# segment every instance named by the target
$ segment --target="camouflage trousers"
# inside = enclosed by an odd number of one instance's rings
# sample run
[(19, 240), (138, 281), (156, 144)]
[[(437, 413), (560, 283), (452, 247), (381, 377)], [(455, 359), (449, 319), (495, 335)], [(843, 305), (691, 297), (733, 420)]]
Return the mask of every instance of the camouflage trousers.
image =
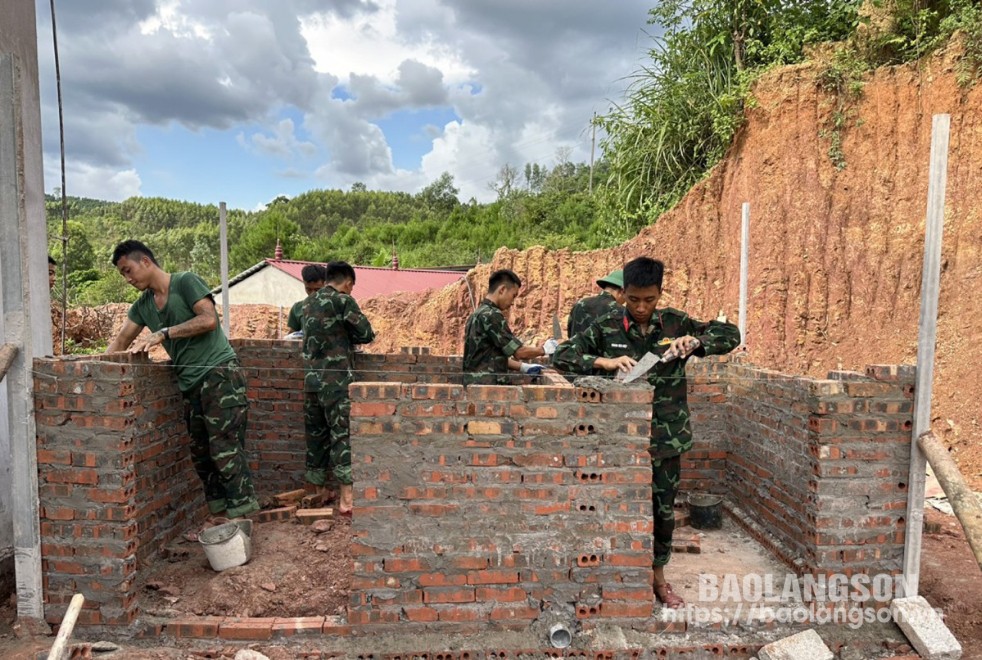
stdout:
[(680, 480), (681, 455), (669, 456), (651, 460), (652, 472), (652, 500), (654, 529), (653, 534), (654, 567), (665, 566), (669, 561), (671, 555), (673, 535), (675, 527), (674, 503)]
[(236, 361), (230, 361), (211, 370), (200, 384), (183, 394), (185, 421), (191, 440), (191, 456), (194, 467), (203, 484), (209, 511), (214, 514), (224, 512), (231, 517), (238, 517), (260, 510), (244, 448), (248, 411), (245, 380)]
[(333, 469), (333, 475), (339, 484), (352, 485), (349, 425), (350, 401), (347, 392), (323, 391), (316, 392), (305, 392), (304, 413), (307, 449), (305, 478), (310, 483), (320, 486), (325, 485), (329, 480), (329, 471)]

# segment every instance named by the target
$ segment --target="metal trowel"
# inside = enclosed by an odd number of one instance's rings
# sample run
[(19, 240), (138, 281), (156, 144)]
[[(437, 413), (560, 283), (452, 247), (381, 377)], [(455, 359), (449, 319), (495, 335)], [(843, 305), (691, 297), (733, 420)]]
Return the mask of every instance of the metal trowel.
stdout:
[(648, 351), (635, 365), (629, 372), (618, 372), (615, 380), (624, 383), (631, 383), (645, 375), (657, 364), (667, 362), (677, 357), (673, 352), (667, 352), (659, 357)]

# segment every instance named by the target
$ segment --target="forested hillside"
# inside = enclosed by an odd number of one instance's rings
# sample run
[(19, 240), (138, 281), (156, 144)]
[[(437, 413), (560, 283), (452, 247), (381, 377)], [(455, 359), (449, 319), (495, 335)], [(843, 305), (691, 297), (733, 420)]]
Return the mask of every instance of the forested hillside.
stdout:
[[(521, 171), (505, 166), (495, 182), (498, 199), (490, 204), (461, 203), (451, 175), (445, 174), (416, 194), (371, 191), (357, 184), (350, 190), (314, 190), (290, 199), (281, 197), (271, 201), (263, 211), (229, 210), (227, 218), (231, 274), (239, 272), (272, 255), (278, 239), (287, 258), (322, 261), (341, 259), (360, 265), (385, 265), (395, 248), (403, 267), (430, 267), (471, 264), (489, 260), (498, 247), (524, 248), (533, 245), (582, 249), (611, 246), (627, 238), (599, 222), (595, 198), (589, 192), (589, 166), (564, 161), (560, 153), (560, 163), (550, 168), (531, 163)], [(219, 282), (219, 207), (158, 198), (132, 198), (120, 203), (68, 198), (68, 233), (69, 305), (91, 305), (132, 300), (136, 293), (111, 269), (110, 258), (115, 243), (128, 238), (141, 239), (154, 250), (165, 270), (193, 270), (214, 285)], [(62, 262), (62, 206), (60, 197), (47, 197), (48, 234), (51, 254)], [(603, 176), (603, 166), (597, 166), (593, 176)]]

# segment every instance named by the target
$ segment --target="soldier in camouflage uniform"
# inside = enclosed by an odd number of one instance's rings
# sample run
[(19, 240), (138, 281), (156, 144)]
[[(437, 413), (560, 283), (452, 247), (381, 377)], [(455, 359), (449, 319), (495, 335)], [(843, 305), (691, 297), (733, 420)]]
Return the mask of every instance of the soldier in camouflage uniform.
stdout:
[[(308, 264), (300, 271), (307, 297), (295, 303), (288, 314), (287, 325), (290, 335), (295, 335), (302, 332), (302, 310), (308, 299), (325, 285), (326, 268), (319, 264)], [(286, 336), (291, 340), (299, 336)]]
[(590, 373), (590, 369), (601, 369), (608, 372), (629, 371), (647, 351), (659, 356), (668, 353), (675, 355), (675, 359), (655, 365), (647, 374), (648, 383), (654, 388), (649, 452), (652, 466), (652, 499), (654, 519), (653, 562), (656, 596), (668, 607), (676, 608), (684, 605), (682, 598), (675, 594), (664, 576), (664, 568), (670, 557), (674, 524), (674, 501), (680, 478), (680, 455), (691, 448), (692, 444), (685, 373), (687, 357), (728, 353), (740, 344), (739, 328), (724, 321), (701, 322), (691, 318), (684, 312), (670, 308), (655, 309), (660, 296), (664, 269), (661, 262), (641, 256), (624, 267), (624, 289), (626, 309), (613, 312), (559, 346), (552, 362), (557, 368), (576, 373)]
[(465, 328), (465, 340), (463, 360), (464, 384), (509, 384), (508, 370), (529, 374), (541, 372), (541, 366), (520, 361), (551, 354), (558, 342), (549, 339), (542, 347), (524, 346), (511, 330), (504, 315), (511, 307), (522, 285), (520, 278), (511, 270), (502, 269), (492, 273), (489, 279), (488, 294), (468, 319)]
[[(129, 349), (130, 353), (144, 352), (161, 344), (172, 360), (185, 405), (185, 421), (191, 440), (192, 462), (204, 486), (207, 505), (212, 516), (241, 517), (260, 510), (244, 449), (248, 410), (245, 381), (235, 354), (220, 326), (214, 303), (207, 286), (197, 275), (189, 272), (167, 273), (158, 266), (151, 250), (140, 241), (121, 242), (115, 249), (112, 263), (128, 283), (143, 292), (130, 309), (123, 328), (107, 349), (109, 353)], [(144, 327), (149, 327), (153, 334), (138, 339)]]
[(582, 299), (575, 303), (569, 315), (567, 327), (567, 337), (570, 338), (586, 329), (593, 321), (619, 309), (623, 304), (623, 272), (620, 268), (605, 277), (597, 280), (597, 284), (602, 290), (600, 294)]
[(339, 513), (350, 514), (353, 505), (349, 424), (350, 401), (347, 389), (353, 379), (352, 371), (355, 345), (369, 343), (374, 340), (375, 334), (369, 322), (350, 293), (355, 283), (355, 271), (349, 264), (340, 261), (328, 263), (325, 275), (326, 285), (307, 300), (303, 310), (303, 354), (305, 373), (305, 394), (304, 405), (307, 446), (306, 480), (318, 487), (325, 487), (329, 464), (340, 486)]

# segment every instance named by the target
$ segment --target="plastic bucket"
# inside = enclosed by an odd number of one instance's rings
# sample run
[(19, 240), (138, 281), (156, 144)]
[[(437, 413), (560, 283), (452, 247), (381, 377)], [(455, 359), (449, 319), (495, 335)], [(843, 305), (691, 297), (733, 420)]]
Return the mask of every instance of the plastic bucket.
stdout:
[(231, 522), (202, 530), (199, 535), (199, 541), (213, 570), (220, 572), (227, 569), (245, 564), (251, 557), (251, 542), (252, 520), (247, 520)]
[(701, 493), (690, 493), (687, 499), (689, 506), (689, 516), (691, 526), (697, 529), (720, 529), (722, 525), (722, 496), (718, 495)]

